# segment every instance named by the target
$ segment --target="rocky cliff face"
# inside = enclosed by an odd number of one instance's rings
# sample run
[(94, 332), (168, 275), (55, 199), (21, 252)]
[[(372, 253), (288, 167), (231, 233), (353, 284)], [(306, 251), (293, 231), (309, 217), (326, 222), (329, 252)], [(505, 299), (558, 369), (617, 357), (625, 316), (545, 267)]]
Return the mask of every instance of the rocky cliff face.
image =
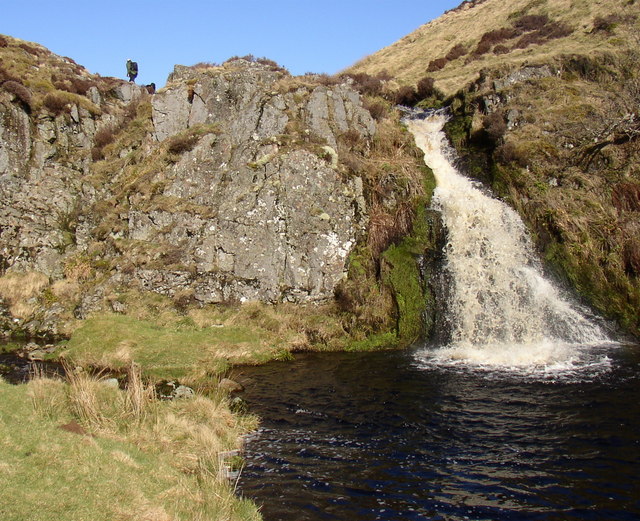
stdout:
[[(41, 331), (57, 334), (59, 318), (65, 307), (50, 293), (50, 301), (45, 303), (41, 292), (49, 283), (65, 279), (65, 267), (70, 255), (82, 250), (75, 233), (76, 217), (90, 208), (98, 193), (86, 180), (90, 175), (93, 164), (91, 154), (97, 131), (119, 120), (127, 105), (146, 96), (146, 89), (121, 82), (106, 81), (100, 84), (100, 90), (94, 85), (82, 96), (60, 91), (59, 97), (38, 97), (37, 87), (28, 88), (30, 78), (33, 86), (36, 78), (14, 76), (11, 70), (1, 68), (0, 78), (0, 268), (5, 275), (0, 283), (5, 332), (21, 331), (26, 327), (32, 334)], [(51, 61), (60, 66), (72, 63), (52, 54), (40, 47), (20, 44), (26, 63), (13, 59), (14, 67), (29, 65), (35, 69), (49, 67)], [(74, 77), (89, 75), (74, 64), (81, 73)], [(16, 83), (24, 90), (14, 89)], [(43, 84), (45, 89), (50, 90), (49, 84)]]
[[(161, 179), (163, 187), (159, 195), (199, 207), (198, 213), (169, 209), (146, 211), (134, 203), (128, 211), (128, 233), (131, 240), (164, 243), (180, 249), (180, 262), (185, 265), (185, 271), (137, 270), (136, 277), (146, 289), (170, 293), (193, 287), (195, 300), (207, 303), (234, 300), (292, 301), (299, 302), (332, 299), (334, 288), (345, 272), (346, 258), (366, 224), (366, 210), (360, 177), (343, 177), (333, 160), (338, 133), (353, 131), (364, 139), (371, 139), (375, 131), (374, 123), (355, 92), (343, 86), (330, 89), (319, 87), (283, 93), (274, 90), (283, 74), (255, 63), (234, 63), (227, 70), (178, 69), (172, 78), (173, 84), (153, 97), (153, 136), (159, 142), (195, 127), (214, 125), (215, 131), (204, 136), (172, 166), (154, 176), (151, 183)], [(308, 133), (309, 139), (327, 143), (323, 154), (303, 146), (287, 146), (285, 142), (286, 127), (291, 122), (298, 122)]]
[[(389, 184), (401, 177), (386, 163), (384, 192), (371, 201), (371, 180), (362, 179), (366, 157), (376, 146), (378, 127), (356, 91), (346, 82), (322, 82), (309, 78), (294, 78), (273, 64), (237, 59), (220, 66), (194, 67), (177, 66), (166, 87), (152, 96), (142, 87), (111, 78), (94, 77), (66, 58), (60, 58), (39, 47), (5, 38), (3, 52), (27, 61), (23, 67), (0, 69), (0, 247), (2, 312), (5, 332), (52, 335), (69, 333), (72, 322), (100, 310), (127, 312), (127, 292), (154, 292), (172, 298), (180, 307), (246, 301), (312, 303), (332, 301), (337, 286), (347, 277), (348, 258), (358, 244), (367, 244), (371, 204), (393, 215), (405, 192), (416, 193), (411, 183)], [(403, 223), (410, 223), (404, 202)], [(382, 248), (390, 241), (382, 232)]]
[(91, 149), (95, 132), (101, 121), (84, 108), (74, 105), (62, 114), (56, 115), (44, 113), (30, 116), (23, 107), (15, 103), (10, 94), (0, 91), (0, 187), (2, 228), (0, 232), (2, 268), (20, 270), (35, 270), (54, 276), (61, 276), (63, 251), (71, 239), (64, 227), (65, 216), (73, 212), (84, 192), (83, 176), (89, 174), (91, 162), (87, 155)]

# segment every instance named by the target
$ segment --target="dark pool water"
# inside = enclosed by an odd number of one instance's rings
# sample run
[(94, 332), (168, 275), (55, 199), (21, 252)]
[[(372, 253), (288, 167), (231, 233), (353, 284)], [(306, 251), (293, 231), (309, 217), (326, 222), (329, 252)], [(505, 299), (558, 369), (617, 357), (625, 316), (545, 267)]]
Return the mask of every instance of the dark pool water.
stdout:
[(295, 361), (239, 370), (236, 376), (244, 382), (251, 411), (263, 417), (261, 429), (246, 440), (246, 466), (239, 481), (239, 493), (260, 503), (265, 520), (548, 520), (640, 520), (640, 347), (633, 345), (607, 348), (608, 367), (552, 376), (430, 365), (415, 351), (394, 351), (363, 354), (310, 354), (297, 357)]

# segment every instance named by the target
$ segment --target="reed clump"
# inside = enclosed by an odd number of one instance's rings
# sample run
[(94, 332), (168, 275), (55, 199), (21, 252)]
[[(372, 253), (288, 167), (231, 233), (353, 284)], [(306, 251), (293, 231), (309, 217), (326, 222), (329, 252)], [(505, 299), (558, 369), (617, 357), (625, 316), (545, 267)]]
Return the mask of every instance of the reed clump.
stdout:
[[(212, 390), (189, 399), (159, 400), (151, 383), (145, 380), (138, 365), (131, 363), (126, 372), (118, 377), (119, 387), (104, 375), (94, 375), (74, 367), (67, 367), (66, 381), (49, 379), (36, 375), (27, 385), (11, 386), (0, 381), (3, 400), (0, 404), (2, 442), (0, 449), (3, 473), (10, 468), (10, 479), (3, 484), (0, 494), (4, 520), (31, 519), (37, 521), (69, 517), (80, 521), (122, 519), (184, 520), (223, 519), (238, 521), (256, 521), (261, 518), (255, 505), (236, 496), (234, 492), (235, 484), (229, 480), (227, 456), (239, 449), (240, 435), (256, 427), (255, 418), (231, 414), (226, 394)], [(91, 494), (78, 493), (78, 479)]]
[(37, 304), (37, 300), (49, 283), (49, 278), (42, 273), (30, 271), (32, 272), (9, 272), (0, 277), (0, 296), (7, 304), (13, 316), (21, 318), (27, 318), (32, 314)]

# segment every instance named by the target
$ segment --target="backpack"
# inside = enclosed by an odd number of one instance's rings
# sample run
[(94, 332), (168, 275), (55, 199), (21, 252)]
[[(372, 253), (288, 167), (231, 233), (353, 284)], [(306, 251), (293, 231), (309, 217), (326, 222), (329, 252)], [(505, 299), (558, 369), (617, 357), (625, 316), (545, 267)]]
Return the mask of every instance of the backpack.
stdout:
[(130, 71), (135, 74), (139, 73), (138, 72), (138, 66), (137, 62), (131, 62), (130, 67)]

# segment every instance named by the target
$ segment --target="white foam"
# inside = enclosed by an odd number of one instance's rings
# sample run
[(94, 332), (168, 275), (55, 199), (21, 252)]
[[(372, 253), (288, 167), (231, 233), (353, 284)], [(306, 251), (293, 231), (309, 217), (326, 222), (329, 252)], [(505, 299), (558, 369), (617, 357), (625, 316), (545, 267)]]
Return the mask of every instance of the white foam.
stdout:
[(612, 342), (597, 345), (558, 343), (551, 341), (544, 341), (536, 344), (499, 344), (479, 346), (473, 345), (451, 345), (438, 348), (425, 348), (416, 352), (414, 357), (418, 366), (423, 369), (438, 368), (447, 368), (467, 372), (482, 373), (491, 377), (514, 376), (539, 380), (590, 380), (609, 371), (612, 366), (611, 351), (620, 345)]

